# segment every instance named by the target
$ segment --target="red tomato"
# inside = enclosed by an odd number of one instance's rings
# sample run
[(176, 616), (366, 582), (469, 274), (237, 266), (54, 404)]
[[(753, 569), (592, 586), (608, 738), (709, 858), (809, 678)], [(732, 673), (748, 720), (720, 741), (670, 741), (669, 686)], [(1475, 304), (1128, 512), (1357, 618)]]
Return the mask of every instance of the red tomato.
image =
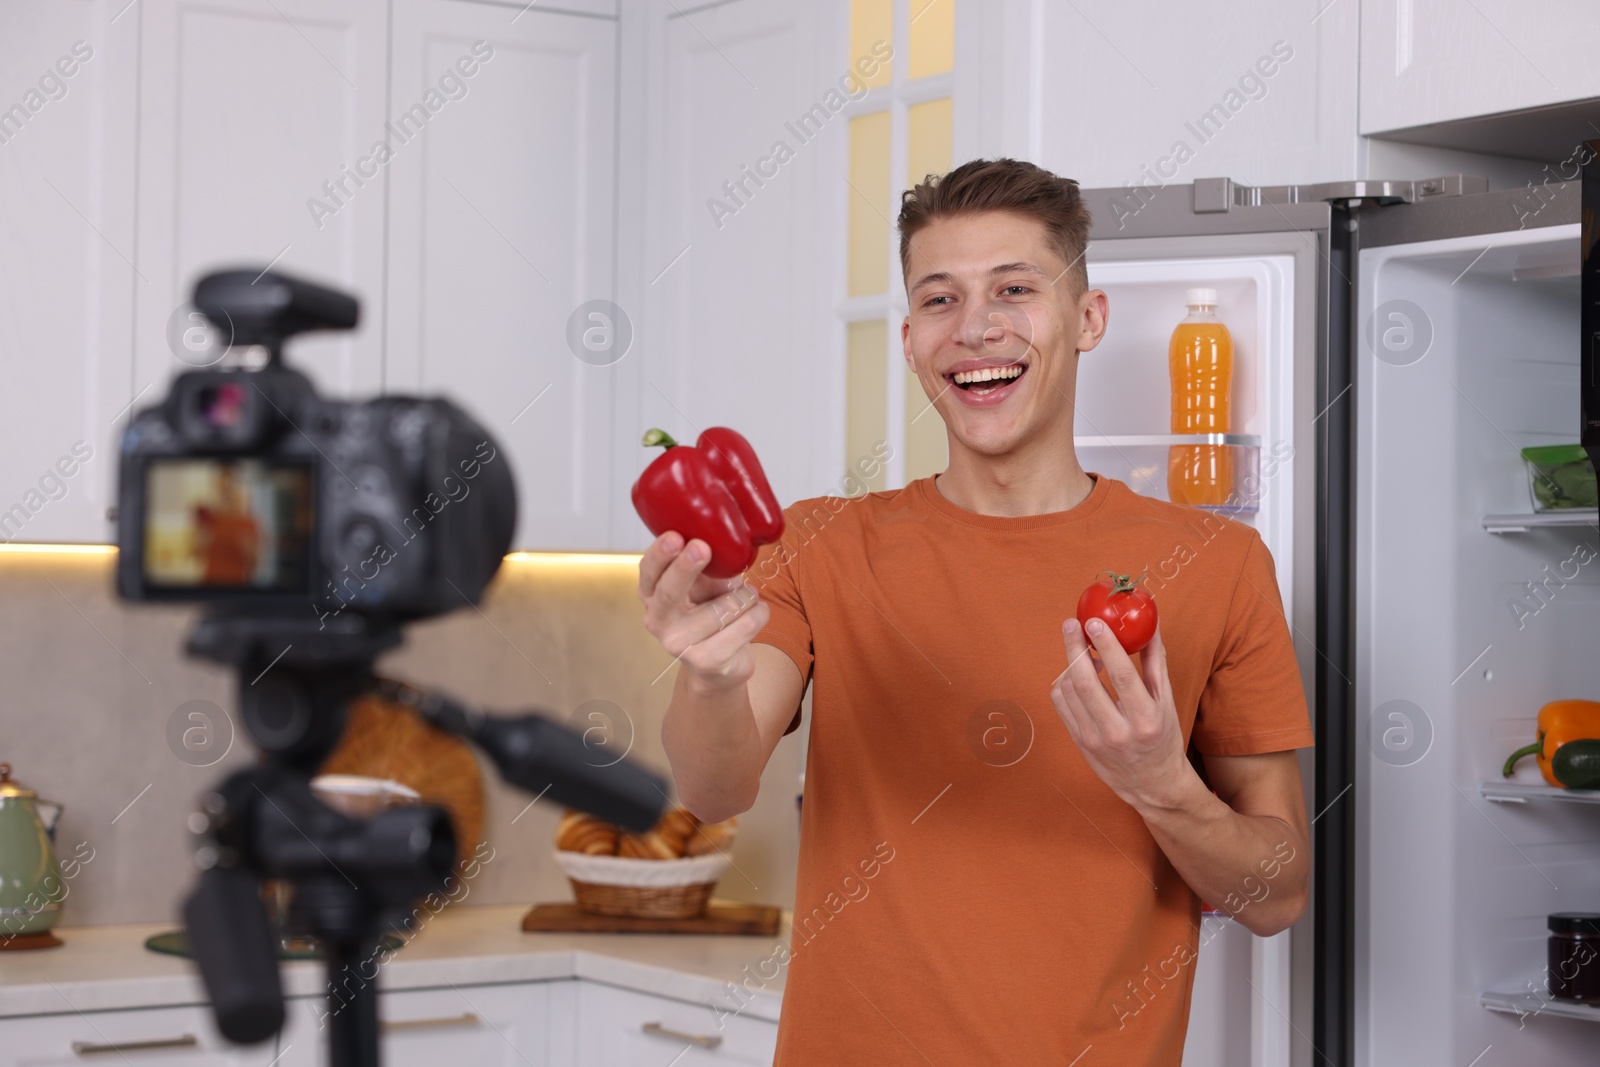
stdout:
[(1077, 606), (1076, 617), (1080, 625), (1086, 625), (1091, 618), (1100, 618), (1108, 625), (1126, 653), (1132, 654), (1144, 648), (1154, 636), (1157, 626), (1157, 612), (1155, 603), (1148, 591), (1138, 585), (1138, 579), (1108, 571), (1111, 580), (1102, 580), (1088, 587), (1081, 596)]

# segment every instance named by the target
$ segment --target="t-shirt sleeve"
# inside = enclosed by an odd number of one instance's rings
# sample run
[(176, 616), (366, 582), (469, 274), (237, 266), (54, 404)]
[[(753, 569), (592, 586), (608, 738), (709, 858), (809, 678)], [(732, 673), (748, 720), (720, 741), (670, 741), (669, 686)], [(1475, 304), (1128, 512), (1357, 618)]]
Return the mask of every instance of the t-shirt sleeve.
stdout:
[(1259, 535), (1252, 528), (1241, 571), (1234, 588), (1223, 633), (1199, 702), (1191, 741), (1202, 755), (1232, 756), (1258, 754), (1312, 746), (1314, 739), (1289, 623), (1285, 616), (1271, 555)]
[[(772, 645), (787, 654), (795, 663), (806, 682), (810, 682), (814, 652), (811, 627), (800, 592), (796, 567), (798, 558), (793, 536), (796, 527), (791, 517), (780, 540), (762, 547), (755, 563), (745, 572), (745, 580), (756, 589), (770, 609), (769, 623), (753, 638), (754, 642)], [(797, 731), (801, 721), (801, 711), (798, 705), (784, 735)]]

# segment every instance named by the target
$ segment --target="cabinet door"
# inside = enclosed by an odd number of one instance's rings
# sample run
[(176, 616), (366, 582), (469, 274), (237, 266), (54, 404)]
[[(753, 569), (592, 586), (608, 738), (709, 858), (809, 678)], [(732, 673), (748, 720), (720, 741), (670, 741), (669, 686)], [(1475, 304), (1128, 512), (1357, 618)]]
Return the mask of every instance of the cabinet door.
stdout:
[[(750, 439), (781, 502), (838, 490), (843, 401), (837, 380), (832, 309), (821, 258), (836, 246), (824, 224), (840, 183), (824, 181), (846, 139), (847, 113), (830, 114), (822, 102), (848, 70), (848, 56), (821, 54), (822, 24), (835, 13), (832, 6), (741, 0), (679, 15), (668, 8), (659, 32), (663, 50), (639, 135), (647, 144), (646, 231), (636, 288), (646, 321), (636, 363), (630, 434), (621, 483), (660, 453), (639, 447), (639, 433), (655, 425), (688, 442), (709, 425), (731, 425)], [(618, 521), (618, 546), (640, 550), (652, 537), (629, 508)], [(829, 118), (818, 131), (813, 106)]]
[(144, 285), (133, 233), (132, 168), (136, 122), (137, 20), (116, 17), (123, 4), (107, 0), (81, 2), (9, 6), (0, 38), (0, 69), (7, 71), (0, 108), (0, 323), (0, 541), (106, 541), (110, 531), (105, 512), (115, 490), (115, 420), (131, 397), (132, 295)]
[(609, 483), (615, 363), (569, 341), (569, 321), (590, 325), (580, 305), (612, 296), (616, 22), (610, 18), (447, 0), (396, 0), (391, 101), (390, 318), (391, 391), (444, 393), (473, 413), (509, 454), (519, 493), (518, 548), (606, 548), (616, 494)]
[(272, 1040), (250, 1048), (230, 1045), (215, 1031), (209, 1008), (199, 1006), (84, 1012), (0, 1019), (0, 1067), (62, 1067), (90, 1062), (188, 1067), (289, 1067), (293, 1057), (278, 1058), (282, 1049)]
[(715, 1009), (705, 1004), (693, 1004), (585, 980), (579, 982), (578, 1030), (579, 1067), (660, 1067), (668, 1062), (678, 1067), (725, 1065), (770, 1065), (775, 1055), (777, 1023)]
[[(1600, 96), (1600, 65), (1595, 58), (1600, 45), (1600, 27), (1592, 0), (1485, 0), (1464, 4), (1454, 0), (1361, 0), (1360, 133), (1365, 134), (1585, 99)], [(1572, 132), (1573, 145), (1594, 133), (1581, 125)]]
[[(1145, 6), (1107, 0), (1070, 3), (1038, 5), (1038, 29), (1022, 26), (989, 46), (981, 39), (995, 30), (986, 20), (974, 37), (957, 40), (958, 66), (969, 56), (985, 77), (978, 106), (981, 155), (1015, 154), (1079, 181), (1084, 189), (1108, 187), (1115, 195), (1085, 201), (1096, 221), (1123, 219), (1153, 196), (1177, 197), (1175, 186), (1212, 174), (1263, 185), (1350, 178), (1356, 165), (1357, 6), (1324, 0), (1309, 12), (1274, 0), (1249, 0)], [(1012, 81), (1037, 62), (1037, 89)], [(1080, 106), (1087, 99), (1115, 99), (1115, 106), (1092, 108)], [(1037, 126), (1032, 132), (1017, 125), (1031, 111)]]
[[(551, 1050), (566, 1048), (551, 1033), (550, 990), (554, 982), (528, 982), (511, 984), (469, 985), (381, 993), (379, 1005), (381, 1062), (387, 1067), (438, 1067), (445, 1064), (476, 1067), (566, 1067), (571, 1058), (553, 1059)], [(285, 1057), (279, 1067), (328, 1067), (326, 1002), (318, 997), (291, 1000), (289, 1018), (279, 1046)]]
[(186, 305), (198, 277), (215, 267), (272, 266), (351, 291), (362, 300), (362, 325), (354, 332), (312, 336), (291, 345), (288, 355), (329, 395), (372, 393), (382, 382), (383, 264), (383, 175), (362, 162), (385, 129), (386, 0), (144, 0), (123, 17), (142, 20), (138, 190), (139, 211), (135, 389), (142, 407), (162, 397), (173, 375), (195, 364), (181, 340)]

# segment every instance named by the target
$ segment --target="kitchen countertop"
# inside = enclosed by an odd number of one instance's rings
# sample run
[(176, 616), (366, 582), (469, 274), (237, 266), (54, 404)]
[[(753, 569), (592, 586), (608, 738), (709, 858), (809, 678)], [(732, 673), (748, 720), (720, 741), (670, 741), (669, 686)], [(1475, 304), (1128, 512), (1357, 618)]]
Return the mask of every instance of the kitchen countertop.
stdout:
[[(758, 964), (773, 959), (778, 946), (789, 943), (792, 918), (786, 911), (778, 936), (665, 934), (523, 933), (519, 927), (527, 906), (449, 907), (430, 919), (382, 970), (381, 986), (385, 990), (580, 978), (692, 1002), (726, 1003), (727, 983), (755, 979), (744, 1014), (776, 1022), (786, 973), (783, 968), (762, 986)], [(205, 1002), (203, 987), (189, 960), (144, 949), (145, 938), (174, 928), (168, 923), (61, 929), (62, 948), (0, 954), (0, 1017), (197, 1004)], [(282, 965), (287, 996), (316, 996), (326, 988), (321, 962), (297, 961)]]

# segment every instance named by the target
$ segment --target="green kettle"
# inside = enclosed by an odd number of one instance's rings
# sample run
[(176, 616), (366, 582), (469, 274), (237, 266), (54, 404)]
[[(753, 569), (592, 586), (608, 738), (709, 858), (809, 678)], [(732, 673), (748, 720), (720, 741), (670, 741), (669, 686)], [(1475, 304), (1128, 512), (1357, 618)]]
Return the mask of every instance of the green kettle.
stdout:
[(11, 779), (11, 765), (0, 762), (0, 942), (12, 943), (8, 947), (22, 947), (23, 938), (40, 945), (60, 943), (48, 932), (58, 923), (66, 890), (53, 847), (53, 831), (62, 810), (61, 806), (39, 799), (34, 791)]

